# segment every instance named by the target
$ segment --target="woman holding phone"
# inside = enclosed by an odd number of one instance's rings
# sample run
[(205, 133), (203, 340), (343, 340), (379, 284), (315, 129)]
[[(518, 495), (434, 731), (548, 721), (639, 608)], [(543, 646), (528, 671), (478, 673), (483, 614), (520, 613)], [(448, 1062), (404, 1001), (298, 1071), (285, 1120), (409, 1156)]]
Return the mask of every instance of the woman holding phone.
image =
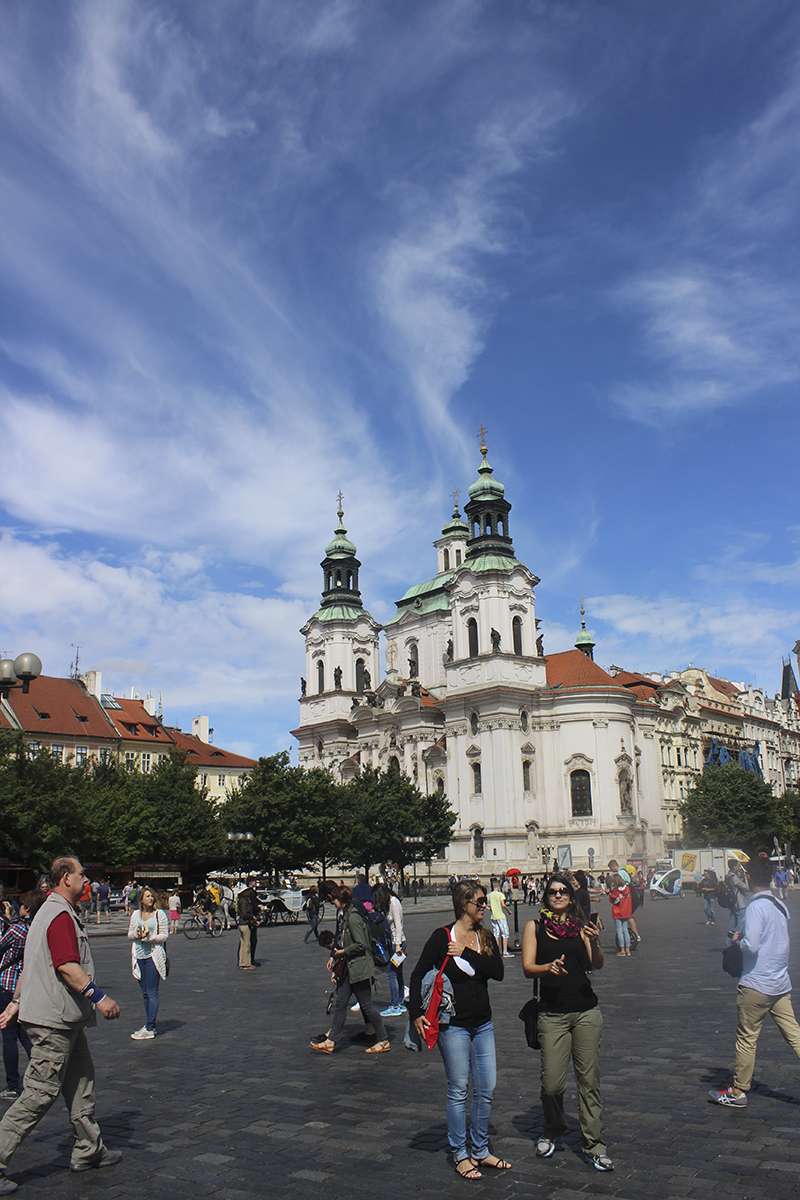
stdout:
[[(494, 1031), (488, 993), (488, 980), (503, 980), (504, 966), (497, 942), (483, 924), (487, 903), (487, 891), (479, 882), (461, 881), (454, 887), (452, 895), (455, 919), (451, 926), (437, 929), (429, 938), (411, 977), (409, 1005), (411, 1019), (423, 1040), (428, 1023), (422, 1001), (422, 982), (428, 971), (442, 969), (452, 985), (454, 1010), (448, 1026), (440, 1026), (438, 1040), (447, 1078), (447, 1132), (456, 1172), (465, 1179), (476, 1180), (482, 1178), (481, 1169), (508, 1170), (511, 1164), (492, 1154), (489, 1148), (489, 1122), (496, 1077), (496, 1063)], [(471, 1154), (467, 1150), (466, 1108), (470, 1074), (473, 1088), (470, 1122)]]
[(541, 1050), (541, 1097), (545, 1125), (536, 1147), (536, 1156), (544, 1158), (554, 1154), (556, 1139), (567, 1130), (563, 1101), (570, 1057), (574, 1066), (583, 1152), (588, 1163), (600, 1172), (614, 1170), (603, 1140), (603, 1112), (600, 1091), (600, 1056), (602, 1018), (586, 969), (601, 970), (605, 959), (596, 927), (584, 917), (569, 879), (557, 872), (549, 878), (538, 920), (526, 923), (521, 948), (524, 975), (539, 982), (538, 1034)]

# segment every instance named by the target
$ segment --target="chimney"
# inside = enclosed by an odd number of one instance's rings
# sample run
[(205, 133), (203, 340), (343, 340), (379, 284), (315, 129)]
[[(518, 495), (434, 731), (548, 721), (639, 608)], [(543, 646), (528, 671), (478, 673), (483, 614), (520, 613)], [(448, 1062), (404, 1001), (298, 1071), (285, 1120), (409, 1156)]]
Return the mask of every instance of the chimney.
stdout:
[(153, 693), (148, 693), (147, 699), (143, 702), (143, 706), (146, 712), (151, 716), (155, 716), (156, 710), (156, 702), (152, 694)]
[(100, 701), (102, 694), (102, 673), (99, 671), (88, 671), (82, 673), (78, 676), (88, 692)]
[(209, 720), (208, 716), (198, 716), (192, 720), (192, 734), (197, 737), (206, 744), (209, 744)]

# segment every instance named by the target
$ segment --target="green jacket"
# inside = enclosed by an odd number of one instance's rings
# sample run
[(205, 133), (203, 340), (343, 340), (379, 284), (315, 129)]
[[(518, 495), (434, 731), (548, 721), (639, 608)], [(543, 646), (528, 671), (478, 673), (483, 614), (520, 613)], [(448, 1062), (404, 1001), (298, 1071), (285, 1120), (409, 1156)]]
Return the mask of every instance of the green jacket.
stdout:
[(375, 965), (371, 950), (369, 933), (364, 918), (351, 907), (348, 911), (343, 924), (342, 937), (342, 946), (345, 952), (345, 961), (350, 982), (355, 983), (371, 979), (375, 973)]

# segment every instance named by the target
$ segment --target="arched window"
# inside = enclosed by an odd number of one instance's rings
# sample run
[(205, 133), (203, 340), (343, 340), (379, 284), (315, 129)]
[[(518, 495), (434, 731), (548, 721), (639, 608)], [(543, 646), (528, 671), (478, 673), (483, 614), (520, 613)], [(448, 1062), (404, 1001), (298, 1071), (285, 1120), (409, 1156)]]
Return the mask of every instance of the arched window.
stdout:
[(477, 713), (473, 712), (470, 717), (470, 729), (472, 736), (477, 736), (479, 729), (479, 719)]
[(572, 817), (592, 816), (591, 784), (589, 772), (585, 770), (574, 770), (570, 776), (571, 795)]
[(348, 569), (347, 574), (347, 586), (348, 590), (352, 590), (352, 571)]
[(473, 522), (473, 538), (477, 538), (480, 534), (480, 527), (479, 523), (476, 518)]
[(483, 831), (479, 828), (476, 827), (473, 831), (473, 857), (477, 859), (482, 859), (484, 855), (484, 850)]
[(319, 695), (325, 692), (325, 677), (324, 662), (320, 659), (317, 664), (317, 691)]
[(522, 655), (522, 622), (520, 616), (515, 616), (512, 623), (513, 643), (513, 651), (515, 655)]
[(478, 637), (478, 629), (476, 619), (470, 618), (467, 623), (469, 650), (469, 657), (473, 658), (477, 657), (479, 652)]
[(505, 523), (502, 517), (498, 517), (497, 522), (497, 532), (500, 537), (505, 536), (504, 529), (505, 531)]
[(361, 694), (365, 689), (365, 683), (364, 670), (365, 666), (363, 658), (358, 658), (356, 661), (356, 691)]
[(398, 758), (396, 756), (392, 756), (389, 760), (388, 767), (389, 770), (399, 775), (400, 773), (400, 766)]
[(325, 590), (329, 591), (331, 587), (331, 573), (328, 569), (325, 573)]
[(527, 712), (523, 709), (520, 714), (520, 727), (523, 732), (527, 732), (529, 725), (529, 720)]
[(486, 518), (485, 529), (487, 535), (491, 537), (492, 531), (492, 515), (487, 514)]
[(523, 785), (524, 791), (531, 791), (531, 764), (529, 760), (524, 760), (522, 765), (523, 767)]
[(472, 763), (473, 781), (473, 794), (480, 794), (482, 791), (482, 784), (481, 767), (480, 763)]
[(462, 553), (460, 549), (456, 549), (456, 567), (461, 566), (462, 558)]
[(336, 587), (340, 587), (342, 583), (342, 575), (341, 570), (337, 569), (336, 574)]
[(443, 778), (439, 777), (437, 781), (437, 790), (440, 794), (444, 794), (445, 787)]
[(317, 752), (320, 758), (322, 757), (324, 746), (321, 740), (317, 742)]
[(450, 569), (450, 554), (448, 549), (444, 549), (443, 554), (443, 562), (444, 570), (446, 571)]
[(409, 675), (411, 679), (415, 679), (419, 677), (419, 656), (418, 645), (415, 643), (411, 643), (408, 648)]

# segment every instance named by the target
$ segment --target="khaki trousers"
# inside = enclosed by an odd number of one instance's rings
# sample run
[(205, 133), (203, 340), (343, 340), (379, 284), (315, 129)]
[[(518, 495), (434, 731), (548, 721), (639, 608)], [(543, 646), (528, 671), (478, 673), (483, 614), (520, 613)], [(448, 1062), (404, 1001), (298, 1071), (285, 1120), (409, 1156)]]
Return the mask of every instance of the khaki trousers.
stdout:
[(594, 1156), (607, 1154), (603, 1139), (603, 1114), (600, 1090), (600, 1052), (603, 1021), (599, 1006), (586, 1012), (558, 1014), (539, 1013), (538, 1030), (541, 1052), (541, 1098), (544, 1116), (543, 1136), (553, 1140), (564, 1133), (567, 1127), (563, 1101), (570, 1057), (573, 1063), (576, 1084), (583, 1151)]
[(771, 1015), (783, 1037), (800, 1059), (800, 1027), (795, 1017), (789, 992), (778, 996), (770, 996), (753, 989), (739, 985), (737, 989), (737, 1003), (738, 1015), (733, 1086), (747, 1092), (751, 1086), (755, 1062), (757, 1041), (767, 1014)]
[(71, 1159), (75, 1165), (95, 1158), (103, 1150), (103, 1142), (95, 1117), (94, 1068), (84, 1027), (80, 1026), (69, 1030), (57, 1030), (28, 1024), (26, 1028), (32, 1043), (32, 1052), (24, 1078), (23, 1091), (0, 1122), (0, 1169), (5, 1169), (13, 1153), (22, 1140), (32, 1131), (62, 1091), (75, 1136)]
[(240, 939), (238, 955), (238, 964), (239, 968), (251, 966), (251, 930), (248, 924), (240, 923), (239, 927)]

